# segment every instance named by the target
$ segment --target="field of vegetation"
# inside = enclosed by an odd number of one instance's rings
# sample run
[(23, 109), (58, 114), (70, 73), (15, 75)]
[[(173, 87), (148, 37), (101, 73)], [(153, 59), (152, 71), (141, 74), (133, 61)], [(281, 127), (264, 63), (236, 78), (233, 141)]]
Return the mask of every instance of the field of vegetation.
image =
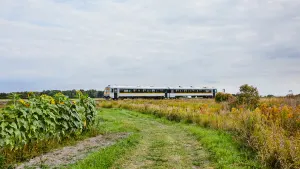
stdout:
[[(296, 97), (274, 98), (266, 98), (260, 99), (256, 88), (243, 84), (238, 95), (234, 96), (224, 93), (218, 93), (215, 99), (173, 99), (153, 100), (149, 99), (123, 100), (116, 101), (94, 100), (78, 91), (76, 99), (70, 99), (61, 93), (57, 93), (53, 96), (28, 94), (27, 99), (23, 100), (16, 94), (11, 95), (9, 100), (5, 100), (0, 108), (0, 168), (11, 168), (25, 161), (38, 159), (42, 159), (42, 154), (51, 158), (67, 156), (76, 160), (66, 160), (57, 165), (63, 168), (231, 168), (284, 168), (295, 169), (300, 168), (300, 99)], [(71, 154), (60, 149), (50, 153), (52, 149), (63, 148), (71, 150)], [(80, 139), (84, 143), (79, 145), (79, 149), (74, 146)], [(95, 143), (90, 144), (89, 140)], [(99, 142), (95, 142), (97, 138)]]
[(164, 117), (172, 121), (183, 121), (187, 123), (194, 123), (203, 127), (215, 129), (222, 131), (227, 131), (233, 133), (235, 137), (256, 152), (260, 160), (266, 167), (275, 168), (300, 168), (300, 99), (291, 97), (289, 98), (277, 98), (263, 99), (259, 100), (258, 93), (255, 88), (249, 86), (241, 87), (241, 94), (236, 98), (226, 94), (220, 95), (214, 100), (180, 99), (176, 100), (131, 100), (109, 101), (101, 101), (99, 106), (109, 108), (114, 107), (137, 111), (147, 114), (152, 114), (159, 117)]
[[(16, 168), (91, 168), (95, 169), (120, 168), (203, 168), (209, 169), (216, 168), (264, 168), (254, 157), (251, 151), (241, 145), (228, 134), (224, 132), (204, 128), (191, 124), (172, 122), (166, 119), (158, 118), (152, 115), (147, 115), (132, 111), (121, 109), (105, 109), (101, 108), (93, 118), (97, 126), (86, 122), (86, 114), (81, 114), (90, 110), (86, 109), (80, 113), (81, 119), (79, 126), (81, 128), (72, 127), (76, 133), (67, 132), (63, 135), (57, 135), (62, 131), (66, 131), (66, 128), (62, 128), (63, 121), (70, 122), (66, 119), (61, 119), (61, 115), (55, 113), (57, 124), (54, 120), (56, 130), (51, 129), (51, 135), (46, 135), (50, 129), (45, 126), (45, 131), (38, 127), (35, 133), (35, 138), (28, 139), (24, 137), (24, 144), (15, 138), (16, 134), (7, 134), (6, 138), (0, 138), (4, 140), (14, 138), (15, 140), (13, 145), (5, 144), (0, 153), (5, 157), (5, 163), (0, 166), (0, 168), (13, 168), (11, 164), (26, 161)], [(41, 104), (38, 100), (45, 101), (40, 107), (50, 104), (54, 107), (68, 105), (69, 100), (61, 95), (58, 96), (66, 99), (51, 98), (50, 96), (33, 97), (26, 101), (18, 99), (12, 101), (8, 107), (1, 111), (15, 115), (14, 111), (7, 112), (16, 104), (23, 104), (15, 107), (19, 109), (23, 108), (27, 110), (28, 123), (30, 124), (30, 129), (23, 131), (23, 128), (19, 128), (19, 132), (26, 136), (33, 133), (31, 129), (35, 128), (36, 119), (33, 105), (28, 104)], [(44, 107), (43, 111), (44, 117), (39, 114), (38, 117), (42, 124), (50, 117), (47, 113), (48, 108)], [(105, 140), (118, 137), (121, 136), (120, 140), (111, 144), (111, 142), (106, 146), (101, 146), (107, 144)], [(83, 139), (84, 144), (78, 143), (79, 147), (73, 144), (73, 137)], [(90, 99), (80, 97), (76, 103), (69, 103), (72, 105), (81, 106), (80, 99), (88, 99), (83, 103), (93, 103), (88, 101)], [(90, 127), (95, 127), (97, 132), (92, 134), (88, 131)], [(1, 121), (7, 121), (12, 118), (3, 117)], [(94, 140), (92, 146), (86, 144), (90, 140)], [(15, 125), (10, 125), (5, 127), (9, 130)], [(103, 138), (96, 142), (94, 138)], [(93, 135), (97, 137), (85, 139)], [(20, 116), (16, 120), (24, 118)], [(94, 147), (100, 145), (100, 149)], [(17, 129), (12, 131), (18, 133)], [(58, 150), (50, 151), (55, 148)], [(14, 110), (22, 114), (18, 110)], [(77, 112), (72, 112), (76, 115)]]
[(103, 121), (100, 126), (101, 133), (110, 133), (127, 132), (131, 133), (129, 137), (112, 146), (106, 148), (89, 156), (85, 159), (68, 167), (73, 168), (91, 168), (95, 169), (108, 168), (122, 168), (126, 169), (139, 168), (148, 168), (163, 169), (167, 168), (178, 169), (186, 168), (201, 169), (211, 169), (215, 168), (230, 169), (264, 168), (257, 160), (251, 151), (244, 147), (231, 137), (228, 133), (198, 126), (193, 124), (179, 123), (162, 118), (158, 118), (149, 114), (143, 114), (139, 112), (121, 109), (100, 109), (99, 115)]
[(84, 95), (80, 92), (77, 92), (78, 99), (76, 101), (72, 101), (61, 93), (58, 93), (53, 97), (45, 95), (37, 96), (31, 93), (28, 94), (28, 99), (26, 100), (20, 99), (17, 94), (12, 95), (11, 99), (5, 107), (0, 110), (0, 167), (10, 167), (12, 164), (26, 160), (38, 155), (69, 140), (69, 141), (91, 131), (90, 129), (94, 122), (96, 113), (96, 109), (94, 100)]

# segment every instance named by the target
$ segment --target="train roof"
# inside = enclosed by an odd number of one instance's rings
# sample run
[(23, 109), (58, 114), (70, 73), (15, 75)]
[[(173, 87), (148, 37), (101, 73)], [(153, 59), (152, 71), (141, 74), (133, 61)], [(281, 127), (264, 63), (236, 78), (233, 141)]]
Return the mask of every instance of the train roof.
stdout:
[(192, 86), (186, 87), (186, 86), (170, 87), (164, 87), (148, 86), (124, 86), (114, 85), (110, 86), (110, 85), (106, 87), (115, 88), (119, 88), (134, 89), (217, 89), (213, 87), (196, 87)]
[(119, 88), (134, 89), (168, 89), (168, 87), (162, 87), (148, 86), (126, 86), (112, 85), (113, 86), (109, 86), (107, 87), (114, 88)]

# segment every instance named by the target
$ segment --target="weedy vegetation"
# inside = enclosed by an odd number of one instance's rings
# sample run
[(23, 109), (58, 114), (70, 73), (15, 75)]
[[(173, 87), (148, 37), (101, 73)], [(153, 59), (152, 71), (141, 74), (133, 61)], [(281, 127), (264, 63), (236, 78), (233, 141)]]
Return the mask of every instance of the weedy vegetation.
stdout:
[(295, 169), (300, 168), (300, 99), (291, 97), (287, 98), (274, 98), (260, 99), (258, 91), (255, 87), (247, 85), (243, 85), (235, 98), (226, 94), (225, 99), (215, 100), (186, 99), (168, 100), (139, 100), (101, 101), (98, 105), (109, 108), (114, 107), (132, 110), (161, 117), (165, 117), (169, 120), (178, 122), (182, 121), (188, 123), (194, 123), (203, 127), (215, 129), (222, 131), (227, 131), (232, 133), (239, 140), (256, 152), (259, 159), (265, 167), (274, 168), (284, 168)]

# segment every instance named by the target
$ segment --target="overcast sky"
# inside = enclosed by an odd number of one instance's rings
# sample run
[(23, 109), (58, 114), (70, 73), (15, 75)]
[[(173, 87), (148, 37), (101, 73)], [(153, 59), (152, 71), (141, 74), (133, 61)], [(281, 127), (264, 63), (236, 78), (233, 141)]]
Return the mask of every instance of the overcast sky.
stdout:
[(103, 89), (107, 84), (130, 85), (180, 86), (213, 86), (220, 90), (224, 88), (229, 92), (237, 92), (240, 85), (247, 83), (258, 87), (261, 94), (286, 95), (290, 89), (295, 93), (300, 93), (300, 0), (0, 0), (0, 92), (23, 91), (40, 91), (46, 89)]

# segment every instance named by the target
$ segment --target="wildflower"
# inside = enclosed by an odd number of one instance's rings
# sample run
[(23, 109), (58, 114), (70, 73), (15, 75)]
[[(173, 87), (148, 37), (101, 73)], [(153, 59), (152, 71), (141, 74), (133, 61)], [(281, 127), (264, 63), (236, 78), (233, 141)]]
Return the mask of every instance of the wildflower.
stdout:
[(22, 99), (20, 99), (19, 102), (24, 105), (25, 105), (25, 101)]
[(293, 118), (293, 114), (291, 113), (289, 113), (288, 116), (288, 118)]

